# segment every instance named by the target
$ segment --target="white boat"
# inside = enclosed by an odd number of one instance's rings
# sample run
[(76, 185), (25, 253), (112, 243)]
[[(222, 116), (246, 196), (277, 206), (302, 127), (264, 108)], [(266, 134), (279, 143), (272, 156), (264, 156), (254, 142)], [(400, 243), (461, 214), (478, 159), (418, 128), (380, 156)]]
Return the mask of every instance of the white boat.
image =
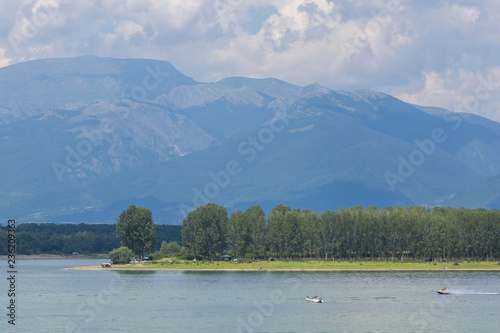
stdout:
[(322, 303), (324, 302), (320, 297), (319, 299), (316, 295), (314, 298), (307, 296), (306, 299), (309, 303)]

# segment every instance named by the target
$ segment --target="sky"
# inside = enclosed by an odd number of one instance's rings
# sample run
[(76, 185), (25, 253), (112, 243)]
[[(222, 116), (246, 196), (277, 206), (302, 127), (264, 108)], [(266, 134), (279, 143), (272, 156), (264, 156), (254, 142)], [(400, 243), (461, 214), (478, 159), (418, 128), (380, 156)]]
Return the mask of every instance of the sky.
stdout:
[(0, 0), (0, 67), (34, 59), (88, 55), (122, 58), (149, 58), (169, 61), (180, 71), (198, 81), (211, 83), (230, 76), (243, 76), (259, 78), (273, 77), (302, 86), (314, 83), (333, 89), (371, 89), (387, 93), (408, 102), (421, 105), (444, 107), (454, 111), (468, 111), (500, 122), (500, 0), (456, 1), (424, 0), (172, 0), (105, 0), (101, 1), (75, 0)]

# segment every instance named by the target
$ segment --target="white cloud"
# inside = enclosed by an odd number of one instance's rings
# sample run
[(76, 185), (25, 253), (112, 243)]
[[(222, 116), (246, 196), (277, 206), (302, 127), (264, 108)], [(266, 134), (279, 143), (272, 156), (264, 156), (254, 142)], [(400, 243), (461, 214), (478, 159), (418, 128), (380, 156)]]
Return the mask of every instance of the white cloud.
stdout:
[(447, 72), (444, 78), (435, 72), (428, 72), (423, 74), (424, 80), (415, 82), (415, 84), (419, 86), (423, 84), (423, 87), (414, 88), (413, 90), (409, 87), (395, 89), (392, 93), (396, 97), (410, 103), (428, 106), (434, 106), (446, 108), (451, 107), (458, 102), (457, 95), (457, 87), (451, 87), (459, 81), (455, 81), (456, 73)]
[(139, 25), (144, 26), (148, 24), (159, 32), (177, 31), (186, 28), (198, 14), (204, 2), (203, 0), (170, 0), (166, 1), (148, 0), (108, 0), (96, 5), (96, 9), (101, 11), (99, 17), (104, 17), (111, 18), (116, 21), (132, 21)]
[(0, 48), (0, 68), (3, 67), (7, 66), (11, 63), (11, 59), (10, 59), (5, 56), (6, 50), (5, 48)]
[(144, 31), (142, 26), (132, 21), (123, 21), (125, 22), (120, 22), (116, 25), (115, 30), (119, 36), (121, 36), (125, 41), (129, 41), (135, 34), (144, 35)]
[(425, 77), (423, 80), (423, 87), (419, 84), (413, 87), (406, 86), (392, 90), (393, 95), (407, 102), (421, 105), (442, 107), (457, 112), (466, 112), (481, 115), (500, 122), (500, 66), (489, 68), (485, 71), (475, 72), (463, 70), (456, 66), (455, 68), (451, 68), (441, 75), (435, 72), (425, 73)]
[(456, 4), (451, 5), (451, 18), (456, 20), (461, 23), (476, 23), (481, 14), (481, 12), (478, 8), (474, 7), (463, 7)]
[[(419, 104), (450, 105), (461, 96), (470, 94), (471, 84), (500, 66), (500, 24), (497, 14), (500, 10), (500, 2), (493, 0), (480, 0), (471, 4), (465, 1), (438, 0), (431, 2), (400, 0), (339, 1), (335, 0), (175, 0), (112, 0), (97, 2), (58, 0), (31, 0), (20, 2), (0, 2), (0, 66), (34, 58), (72, 56), (87, 54), (116, 57), (142, 57), (169, 60), (184, 73), (201, 81), (211, 81), (234, 75), (257, 77), (276, 77), (292, 83), (304, 85), (315, 82), (334, 88), (368, 88), (385, 91)], [(493, 97), (476, 112), (493, 117), (500, 106), (500, 101)], [(21, 37), (15, 46), (8, 37), (10, 33)], [(37, 28), (30, 33), (29, 24)]]

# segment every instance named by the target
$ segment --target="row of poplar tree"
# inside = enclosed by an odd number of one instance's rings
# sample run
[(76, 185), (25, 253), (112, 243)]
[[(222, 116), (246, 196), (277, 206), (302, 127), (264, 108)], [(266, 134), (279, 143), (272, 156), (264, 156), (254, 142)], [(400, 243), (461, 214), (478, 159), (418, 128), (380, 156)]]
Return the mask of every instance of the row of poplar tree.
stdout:
[(228, 218), (227, 209), (212, 202), (191, 211), (183, 221), (182, 232), (182, 241), (185, 248), (192, 256), (213, 259), (219, 254), (228, 253), (235, 257), (265, 258), (270, 256), (282, 259), (304, 259), (311, 258), (328, 260), (343, 259), (400, 260), (494, 260), (500, 258), (500, 210), (454, 208), (396, 207), (381, 208), (373, 207), (365, 208), (360, 206), (319, 213), (307, 210), (293, 209), (284, 205), (275, 206), (267, 218), (260, 206), (253, 206), (244, 211), (235, 211)]

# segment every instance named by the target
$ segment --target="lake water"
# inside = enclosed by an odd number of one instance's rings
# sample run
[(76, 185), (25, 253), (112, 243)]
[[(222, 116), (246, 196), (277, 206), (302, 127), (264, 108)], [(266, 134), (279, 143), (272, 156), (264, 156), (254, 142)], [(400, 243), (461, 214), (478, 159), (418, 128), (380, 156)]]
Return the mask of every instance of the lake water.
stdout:
[[(8, 288), (6, 279), (0, 284), (3, 313), (0, 332), (237, 332), (496, 332), (500, 330), (500, 272), (458, 272), (454, 271), (422, 272), (195, 272), (169, 271), (143, 272), (60, 270), (65, 267), (97, 264), (103, 260), (29, 260), (17, 262), (16, 327), (7, 324)], [(326, 301), (322, 304), (306, 303), (305, 297), (318, 295)], [(436, 290), (447, 286), (455, 295), (437, 295)], [(0, 261), (5, 275), (7, 271), (7, 261)]]

